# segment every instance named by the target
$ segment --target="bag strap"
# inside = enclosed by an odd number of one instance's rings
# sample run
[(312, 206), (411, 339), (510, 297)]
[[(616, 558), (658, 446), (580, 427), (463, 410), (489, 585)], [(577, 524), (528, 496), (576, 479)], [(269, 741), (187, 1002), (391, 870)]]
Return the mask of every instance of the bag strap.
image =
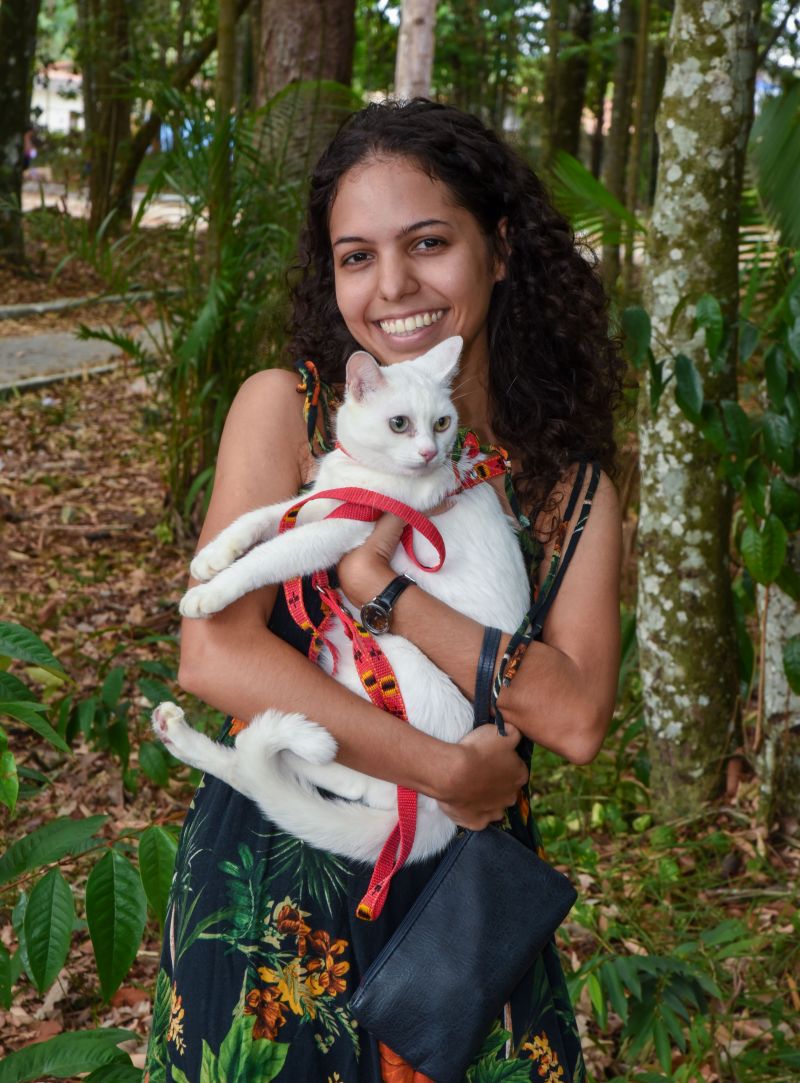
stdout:
[[(554, 572), (547, 579), (537, 598), (508, 644), (493, 687), (491, 701), (499, 733), (504, 734), (504, 727), (501, 713), (497, 707), (497, 699), (501, 690), (508, 685), (516, 674), (522, 658), (530, 643), (540, 637), (547, 615), (560, 587), (567, 569), (573, 557), (589, 515), (601, 472), (599, 464), (592, 463), (592, 472), (581, 509), (566, 551), (561, 555)], [(559, 527), (562, 539), (574, 513), (587, 469), (587, 463), (582, 461), (579, 468), (566, 510)]]

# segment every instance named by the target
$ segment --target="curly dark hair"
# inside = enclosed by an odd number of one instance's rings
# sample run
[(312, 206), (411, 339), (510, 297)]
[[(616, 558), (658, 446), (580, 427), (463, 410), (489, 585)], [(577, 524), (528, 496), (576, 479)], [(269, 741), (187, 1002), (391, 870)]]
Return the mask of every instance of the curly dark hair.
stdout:
[[(454, 202), (474, 215), (489, 244), (506, 262), (506, 276), (493, 289), (488, 317), (490, 418), (493, 434), (522, 465), (513, 481), (518, 495), (535, 516), (552, 507), (547, 498), (570, 464), (581, 458), (596, 460), (613, 477), (615, 449), (612, 414), (620, 394), (623, 368), (618, 342), (609, 334), (607, 301), (595, 269), (596, 257), (577, 243), (569, 223), (554, 209), (540, 180), (516, 153), (476, 117), (422, 98), (406, 102), (387, 101), (370, 105), (347, 119), (319, 160), (312, 175), (307, 220), (300, 239), (300, 256), (290, 288), (293, 307), (287, 351), (293, 358), (313, 358), (322, 379), (334, 384), (343, 381), (345, 360), (359, 346), (346, 327), (336, 303), (328, 217), (342, 176), (368, 158), (394, 156), (413, 160), (429, 176), (446, 185)], [(498, 223), (507, 218), (506, 250), (499, 235)]]

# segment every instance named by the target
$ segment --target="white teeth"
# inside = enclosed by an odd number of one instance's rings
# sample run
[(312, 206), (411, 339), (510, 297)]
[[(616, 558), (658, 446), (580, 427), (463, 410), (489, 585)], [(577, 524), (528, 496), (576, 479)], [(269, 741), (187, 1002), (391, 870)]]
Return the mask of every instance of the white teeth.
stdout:
[(403, 335), (411, 333), (424, 326), (429, 326), (442, 318), (444, 310), (431, 311), (403, 318), (379, 321), (379, 325), (384, 332), (394, 335)]

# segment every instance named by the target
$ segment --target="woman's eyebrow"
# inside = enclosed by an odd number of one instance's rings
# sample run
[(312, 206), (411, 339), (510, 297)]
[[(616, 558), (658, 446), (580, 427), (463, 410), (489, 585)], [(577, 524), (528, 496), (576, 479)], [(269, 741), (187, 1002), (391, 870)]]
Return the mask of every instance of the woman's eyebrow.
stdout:
[[(448, 221), (432, 218), (418, 221), (402, 228), (397, 236), (401, 237), (418, 230), (433, 226), (449, 226)], [(373, 242), (362, 236), (343, 236), (336, 239), (333, 243), (333, 247), (343, 244), (358, 243), (368, 244)]]

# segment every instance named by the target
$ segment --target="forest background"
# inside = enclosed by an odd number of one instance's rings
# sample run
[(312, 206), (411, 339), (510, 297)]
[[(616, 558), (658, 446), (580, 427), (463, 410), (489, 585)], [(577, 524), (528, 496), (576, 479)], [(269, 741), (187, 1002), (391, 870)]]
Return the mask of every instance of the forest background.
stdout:
[[(222, 421), (237, 386), (253, 370), (280, 363), (286, 292), (310, 165), (344, 115), (372, 97), (423, 93), (476, 113), (503, 133), (541, 174), (579, 236), (595, 248), (628, 360), (618, 482), (625, 518), (623, 649), (617, 708), (608, 742), (594, 764), (577, 768), (537, 750), (537, 813), (549, 857), (580, 886), (580, 900), (559, 934), (592, 1080), (791, 1081), (800, 1078), (797, 877), (800, 848), (800, 292), (800, 95), (797, 18), (792, 0), (559, 0), (534, 4), (368, 0), (3, 0), (0, 4), (0, 344), (64, 330), (122, 351), (122, 360), (75, 380), (6, 379), (0, 402), (0, 791), (7, 833), (0, 860), (1, 1083), (44, 1079), (139, 1080), (178, 828), (197, 778), (150, 739), (148, 713), (160, 699), (190, 699), (176, 686), (176, 604), (210, 487)], [(65, 70), (80, 76), (74, 131), (45, 130), (31, 113), (32, 90)], [(179, 1036), (181, 1007), (165, 991), (152, 1024)], [(470, 1083), (512, 1079), (490, 1055)], [(214, 733), (221, 719), (195, 701), (190, 716)]]

